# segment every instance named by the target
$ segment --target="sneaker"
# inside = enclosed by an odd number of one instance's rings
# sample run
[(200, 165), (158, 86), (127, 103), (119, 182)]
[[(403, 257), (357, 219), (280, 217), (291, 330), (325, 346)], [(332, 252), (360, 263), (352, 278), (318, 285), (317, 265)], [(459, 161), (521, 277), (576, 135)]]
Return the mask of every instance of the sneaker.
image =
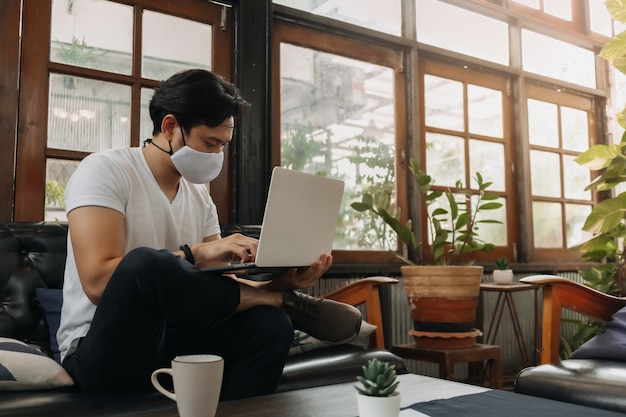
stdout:
[(345, 343), (354, 339), (360, 330), (361, 322), (361, 312), (351, 305), (323, 298), (316, 298), (297, 291), (285, 292), (284, 299), (284, 309), (291, 318), (294, 327), (322, 341), (336, 343)]

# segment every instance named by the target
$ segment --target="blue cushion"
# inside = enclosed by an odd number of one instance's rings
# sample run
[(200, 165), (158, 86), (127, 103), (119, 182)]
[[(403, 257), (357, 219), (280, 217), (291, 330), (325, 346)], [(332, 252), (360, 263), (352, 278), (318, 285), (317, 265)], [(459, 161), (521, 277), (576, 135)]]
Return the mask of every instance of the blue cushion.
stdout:
[(48, 325), (49, 333), (51, 354), (56, 361), (60, 363), (60, 357), (59, 348), (56, 335), (60, 325), (60, 319), (63, 300), (62, 290), (60, 289), (36, 288), (36, 296), (38, 299), (41, 307), (44, 312), (46, 321)]
[(598, 359), (617, 360), (622, 361), (626, 360), (626, 306), (614, 314), (609, 322), (607, 322), (602, 333), (594, 337), (585, 343), (571, 355), (571, 359)]

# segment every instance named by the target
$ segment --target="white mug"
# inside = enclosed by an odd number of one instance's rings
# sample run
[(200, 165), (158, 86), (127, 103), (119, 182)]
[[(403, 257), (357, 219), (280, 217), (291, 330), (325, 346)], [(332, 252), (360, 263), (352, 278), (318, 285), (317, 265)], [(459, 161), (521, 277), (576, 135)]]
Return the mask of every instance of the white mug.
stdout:
[[(171, 363), (172, 367), (158, 369), (153, 372), (151, 378), (152, 383), (159, 392), (176, 402), (180, 417), (215, 417), (220, 395), (223, 374), (224, 360), (221, 356), (206, 354), (176, 356)], [(157, 381), (158, 374), (169, 374), (173, 377), (174, 393), (166, 389)]]

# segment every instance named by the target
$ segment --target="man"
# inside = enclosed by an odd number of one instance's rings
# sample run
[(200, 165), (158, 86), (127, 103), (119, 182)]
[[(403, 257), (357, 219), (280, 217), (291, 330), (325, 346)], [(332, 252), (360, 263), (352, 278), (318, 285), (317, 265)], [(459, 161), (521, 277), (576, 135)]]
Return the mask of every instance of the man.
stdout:
[(196, 268), (208, 262), (240, 260), (246, 262), (256, 259), (257, 240), (237, 233), (221, 239), (216, 209), (204, 184), (218, 176), (222, 166), (223, 149), (232, 139), (235, 120), (248, 105), (234, 86), (208, 71), (190, 70), (173, 75), (156, 90), (150, 103), (150, 115), (153, 122), (153, 138), (142, 148), (115, 149), (93, 154), (84, 159), (68, 183), (66, 191), (69, 230), (67, 258), (63, 292), (64, 300), (58, 337), (63, 365), (81, 389), (88, 392), (128, 391), (151, 387), (150, 375), (153, 370), (167, 365), (178, 354), (212, 353), (224, 356), (225, 366), (222, 399), (232, 399), (275, 392), (293, 336), (293, 325), (323, 340), (338, 341), (354, 337), (360, 326), (360, 312), (353, 307), (327, 300), (314, 299), (294, 290), (309, 287), (330, 267), (333, 258), (326, 254), (306, 269), (293, 269), (265, 283), (256, 283), (232, 276), (211, 275)]

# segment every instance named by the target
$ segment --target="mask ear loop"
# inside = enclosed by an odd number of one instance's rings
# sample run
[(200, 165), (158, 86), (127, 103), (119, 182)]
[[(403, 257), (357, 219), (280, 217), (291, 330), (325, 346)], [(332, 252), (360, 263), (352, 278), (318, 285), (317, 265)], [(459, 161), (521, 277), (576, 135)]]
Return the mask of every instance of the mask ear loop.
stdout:
[[(173, 155), (173, 149), (169, 140), (168, 142), (170, 150), (168, 151), (164, 149), (158, 145), (153, 142), (151, 138), (148, 138), (144, 140), (144, 146), (151, 144), (153, 145), (162, 151), (170, 155), (170, 156)], [(183, 128), (181, 124), (180, 129), (182, 138), (184, 146), (187, 146), (186, 143), (183, 131)]]
[(153, 145), (162, 151), (170, 155), (170, 156), (173, 155), (173, 150), (171, 144), (171, 142), (168, 142), (170, 149), (169, 151), (166, 150), (161, 147), (155, 143), (153, 142), (151, 138), (149, 138), (144, 140), (144, 146), (151, 144)]
[[(184, 134), (184, 131), (182, 125), (180, 126), (181, 136), (183, 141), (183, 145), (187, 147), (185, 138)], [(171, 142), (170, 144), (170, 149), (171, 147)]]

